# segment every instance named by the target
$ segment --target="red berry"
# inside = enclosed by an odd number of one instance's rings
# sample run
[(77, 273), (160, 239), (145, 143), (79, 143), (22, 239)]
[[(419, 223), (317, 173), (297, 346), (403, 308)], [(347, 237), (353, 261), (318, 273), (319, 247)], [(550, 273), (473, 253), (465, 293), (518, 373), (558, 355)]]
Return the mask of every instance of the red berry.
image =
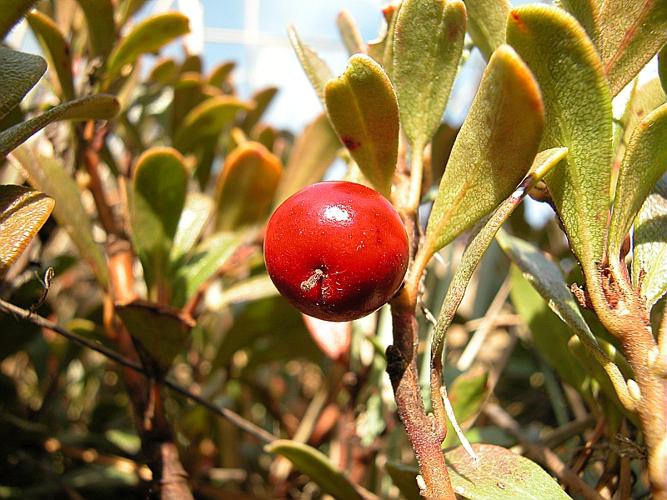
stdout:
[(409, 262), (409, 247), (407, 235), (401, 219), (390, 203), (376, 191), (359, 184), (340, 181), (318, 183), (305, 188), (290, 197), (276, 209), (267, 225), (264, 248), (266, 266), (270, 277), (277, 288), (294, 306), (305, 314), (329, 321), (348, 321), (365, 316), (389, 301), (400, 287)]

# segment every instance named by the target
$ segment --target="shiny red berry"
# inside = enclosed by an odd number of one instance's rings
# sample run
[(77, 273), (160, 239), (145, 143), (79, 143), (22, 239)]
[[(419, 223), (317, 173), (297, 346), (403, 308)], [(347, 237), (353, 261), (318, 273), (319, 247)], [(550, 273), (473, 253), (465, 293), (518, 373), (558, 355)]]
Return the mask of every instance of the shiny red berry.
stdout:
[(400, 287), (409, 261), (409, 247), (407, 235), (401, 219), (390, 203), (376, 191), (359, 184), (340, 181), (318, 183), (305, 188), (290, 197), (275, 210), (267, 225), (264, 248), (266, 266), (270, 277), (277, 288), (294, 306), (305, 314), (329, 321), (349, 321), (369, 314), (390, 300)]

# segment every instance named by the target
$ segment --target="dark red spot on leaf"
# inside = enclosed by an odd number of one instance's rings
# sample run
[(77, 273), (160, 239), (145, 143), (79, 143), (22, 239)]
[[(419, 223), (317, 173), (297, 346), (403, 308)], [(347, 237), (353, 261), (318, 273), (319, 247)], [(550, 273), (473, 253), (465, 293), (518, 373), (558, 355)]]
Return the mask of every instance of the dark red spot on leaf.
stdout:
[(361, 145), (361, 143), (353, 138), (348, 136), (342, 136), (341, 139), (343, 143), (348, 149), (348, 150), (352, 151), (357, 148)]

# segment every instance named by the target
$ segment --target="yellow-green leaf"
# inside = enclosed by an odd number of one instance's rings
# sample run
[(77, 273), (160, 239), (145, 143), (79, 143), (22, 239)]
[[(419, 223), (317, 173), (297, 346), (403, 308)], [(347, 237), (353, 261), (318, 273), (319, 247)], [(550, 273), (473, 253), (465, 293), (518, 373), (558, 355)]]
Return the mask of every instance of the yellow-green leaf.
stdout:
[(658, 70), (660, 79), (664, 92), (667, 93), (667, 43), (661, 50), (658, 56)]
[(115, 305), (115, 309), (132, 337), (137, 340), (152, 358), (156, 361), (161, 372), (165, 373), (171, 365), (174, 359), (179, 353), (184, 351), (192, 329), (196, 323), (190, 318), (184, 316), (177, 310), (140, 300), (136, 300), (129, 303)]
[(189, 253), (195, 245), (209, 220), (213, 211), (214, 203), (210, 197), (204, 194), (191, 191), (187, 195), (183, 209), (180, 216), (171, 251), (170, 261), (176, 265), (178, 265), (183, 257)]
[(432, 253), (442, 248), (492, 210), (511, 193), (528, 170), (535, 156), (541, 138), (544, 118), (542, 102), (537, 84), (528, 68), (509, 46), (503, 45), (494, 52), (484, 73), (480, 87), (455, 143), (441, 181), (439, 191), (428, 222), (425, 245)]
[(76, 183), (58, 160), (51, 156), (44, 156), (30, 149), (24, 145), (15, 150), (13, 154), (32, 186), (55, 200), (53, 212), (55, 218), (59, 224), (69, 235), (83, 259), (90, 265), (98, 281), (103, 287), (107, 287), (108, 279), (106, 261), (101, 248), (95, 241), (93, 237), (93, 230), (91, 221), (81, 202), (81, 195), (80, 190)]
[(208, 84), (215, 87), (222, 87), (227, 80), (229, 76), (236, 66), (236, 63), (232, 61), (228, 61), (220, 64), (213, 69), (208, 77)]
[(290, 42), (311, 84), (315, 90), (323, 105), (325, 104), (324, 92), (325, 84), (335, 76), (333, 74), (325, 62), (312, 49), (302, 42), (295, 28), (291, 26), (287, 29)]
[(36, 2), (36, 0), (0, 0), (0, 39), (4, 39), (5, 37), (14, 26), (30, 9)]
[(60, 120), (93, 120), (113, 118), (119, 112), (119, 103), (113, 95), (99, 94), (85, 97), (56, 106), (38, 116), (0, 132), (0, 159), (37, 132), (52, 122)]
[(133, 63), (144, 53), (155, 52), (171, 41), (189, 32), (189, 22), (187, 16), (176, 12), (168, 12), (150, 17), (142, 21), (132, 28), (130, 32), (121, 38), (119, 43), (115, 46), (107, 61), (106, 76), (107, 80), (113, 80), (125, 65)]
[(487, 61), (495, 50), (505, 42), (506, 20), (511, 8), (509, 0), (465, 0), (465, 4), (468, 16), (468, 30), (474, 43), (479, 49)]
[(129, 204), (132, 241), (142, 262), (146, 282), (150, 289), (168, 295), (167, 280), (170, 253), (185, 200), (188, 179), (188, 175), (182, 156), (173, 148), (155, 148), (146, 150), (137, 161), (129, 195)]
[(162, 58), (157, 61), (151, 70), (146, 80), (148, 82), (166, 86), (173, 83), (178, 74), (178, 68), (174, 58)]
[(248, 109), (248, 105), (234, 96), (215, 96), (207, 99), (196, 106), (185, 116), (182, 124), (177, 129), (174, 140), (175, 147), (183, 152), (191, 151), (202, 140), (208, 138), (214, 138), (221, 134), (224, 129), (232, 123), (239, 111)]
[(613, 95), (618, 94), (654, 56), (667, 41), (667, 2), (660, 0), (605, 0), (601, 5), (598, 18), (600, 25), (596, 42)]
[(270, 453), (280, 455), (289, 459), (297, 469), (306, 474), (326, 493), (340, 500), (360, 500), (361, 497), (353, 485), (342, 472), (331, 462), (327, 456), (309, 445), (289, 440), (277, 440), (265, 446), (265, 450)]
[(112, 48), (116, 40), (116, 27), (114, 17), (114, 5), (112, 0), (77, 0), (83, 11), (86, 21), (88, 36), (93, 55), (99, 57), (106, 57)]
[(321, 180), (327, 169), (336, 158), (337, 152), (342, 146), (326, 115), (321, 113), (314, 121), (307, 126), (296, 140), (290, 154), (289, 160), (279, 183), (276, 196), (276, 205), (280, 203), (303, 187)]
[(31, 54), (15, 51), (4, 47), (0, 47), (0, 65), (2, 77), (0, 79), (0, 120), (6, 116), (12, 109), (16, 107), (30, 90), (34, 87), (46, 70), (46, 61), (39, 56)]
[(571, 247), (584, 268), (588, 282), (595, 283), (596, 264), (603, 261), (610, 199), (610, 176), (612, 157), (612, 119), (611, 96), (598, 55), (582, 27), (569, 14), (555, 7), (534, 5), (513, 9), (508, 21), (507, 38), (535, 75), (540, 85), (546, 108), (546, 125), (542, 147), (566, 146), (569, 150), (566, 167), (558, 169), (546, 177), (548, 187), (569, 238)]
[(34, 238), (41, 227), (46, 221), (53, 210), (54, 200), (41, 192), (17, 185), (0, 185), (0, 279), (24, 251), (30, 241)]
[(621, 246), (637, 213), (652, 189), (667, 169), (667, 104), (663, 104), (639, 122), (627, 147), (624, 159), (620, 169), (609, 232), (608, 250), (610, 259), (619, 259)]
[(57, 77), (57, 83), (59, 87), (56, 91), (60, 96), (63, 101), (70, 100), (74, 98), (74, 87), (72, 69), (72, 63), (69, 43), (53, 20), (36, 10), (28, 14), (27, 20), (49, 62)]
[(376, 190), (389, 198), (392, 179), (397, 159), (399, 123), (397, 101), (391, 82), (380, 66), (369, 56), (358, 54), (351, 58), (345, 71), (341, 76), (328, 82), (325, 88), (326, 109), (333, 126), (342, 142), (348, 149), (361, 170)]
[(458, 67), (461, 56), (466, 28), (466, 10), (462, 0), (405, 0), (399, 10), (394, 32), (392, 78), (395, 85), (400, 111), (401, 124), (411, 144), (418, 146), (413, 154), (420, 154), (423, 147), (431, 138), (441, 121)]
[(282, 166), (279, 159), (259, 143), (249, 141), (240, 145), (228, 155), (217, 182), (216, 190), (217, 218), (216, 229), (226, 231), (263, 222), (268, 215), (282, 170)]
[(268, 87), (254, 93), (251, 99), (251, 107), (247, 112), (240, 127), (248, 134), (252, 131), (253, 127), (258, 124), (278, 92), (278, 87)]
[(599, 13), (602, 0), (558, 0), (556, 4), (565, 9), (574, 16), (586, 31), (591, 40), (595, 40), (599, 32)]
[(364, 41), (354, 20), (347, 10), (343, 9), (337, 16), (336, 23), (343, 43), (349, 55), (366, 52)]

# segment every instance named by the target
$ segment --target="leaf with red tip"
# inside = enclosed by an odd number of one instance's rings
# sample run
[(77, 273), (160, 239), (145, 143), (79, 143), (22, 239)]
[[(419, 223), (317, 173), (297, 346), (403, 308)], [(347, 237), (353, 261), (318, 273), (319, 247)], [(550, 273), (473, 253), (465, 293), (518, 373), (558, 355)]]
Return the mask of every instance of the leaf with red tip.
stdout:
[(24, 251), (30, 241), (34, 238), (41, 227), (47, 220), (54, 206), (54, 200), (43, 193), (24, 187), (16, 185), (0, 185), (0, 278), (4, 275), (8, 269)]
[(399, 124), (398, 107), (395, 93), (390, 81), (380, 65), (367, 55), (357, 54), (350, 58), (345, 72), (339, 77), (328, 82), (325, 88), (326, 108), (332, 124), (342, 142), (347, 148), (360, 169), (376, 190), (388, 197), (397, 160)]

